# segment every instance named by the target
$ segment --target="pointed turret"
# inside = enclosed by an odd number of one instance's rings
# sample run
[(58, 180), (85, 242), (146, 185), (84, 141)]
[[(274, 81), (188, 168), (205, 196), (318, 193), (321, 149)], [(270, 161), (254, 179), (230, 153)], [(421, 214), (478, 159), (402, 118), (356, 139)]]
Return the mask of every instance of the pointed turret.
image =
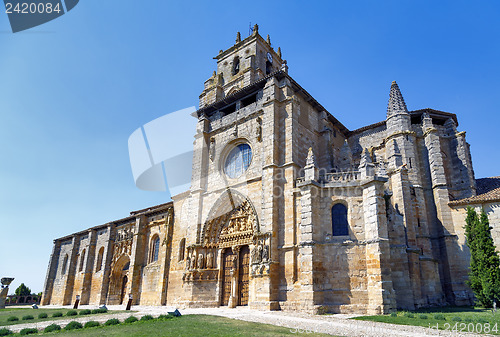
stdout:
[(393, 134), (394, 132), (398, 132), (410, 130), (411, 122), (409, 113), (405, 102), (396, 81), (393, 81), (391, 86), (389, 99), (387, 111), (387, 127), (389, 134)]
[(308, 150), (308, 155), (306, 161), (306, 166), (317, 166), (316, 163), (315, 156), (312, 148), (311, 146)]
[(398, 85), (397, 85), (396, 81), (393, 81), (391, 87), (390, 92), (390, 96), (387, 111), (387, 117), (391, 116), (392, 115), (404, 113), (408, 113), (408, 110)]
[(306, 181), (311, 180), (315, 180), (316, 182), (319, 178), (319, 173), (315, 158), (312, 147), (310, 147), (308, 151), (307, 159), (306, 160), (306, 164), (304, 168), (305, 175), (305, 179)]
[(238, 43), (241, 42), (241, 36), (240, 32), (237, 32), (236, 41), (234, 42)]
[(351, 171), (353, 167), (353, 163), (352, 152), (347, 140), (345, 140), (343, 145), (340, 150), (338, 154), (338, 158), (337, 162), (338, 164), (337, 168), (342, 172), (346, 172)]
[(369, 177), (374, 176), (375, 172), (375, 166), (372, 162), (372, 158), (371, 158), (369, 150), (366, 148), (364, 148), (361, 155), (360, 163), (358, 169), (360, 171), (361, 175), (361, 179), (366, 179)]

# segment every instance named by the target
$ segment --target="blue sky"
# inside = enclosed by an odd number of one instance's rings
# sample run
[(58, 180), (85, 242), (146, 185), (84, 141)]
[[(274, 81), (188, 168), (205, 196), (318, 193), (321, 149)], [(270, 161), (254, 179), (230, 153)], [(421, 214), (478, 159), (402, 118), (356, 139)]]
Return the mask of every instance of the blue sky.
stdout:
[(23, 282), (37, 292), (42, 290), (53, 239), (125, 216), (131, 211), (168, 201), (168, 193), (139, 191), (134, 185), (128, 158), (127, 139), (136, 128), (164, 114), (197, 104), (204, 82), (216, 67), (213, 57), (233, 44), (238, 30), (246, 38), (250, 22), (259, 24), (261, 36), (270, 34), (273, 47), (280, 47), (289, 66), (289, 74), (348, 128), (355, 129), (384, 119), (391, 81), (398, 82), (410, 110), (429, 107), (455, 113), (471, 147), (476, 177), (500, 175), (498, 143), (500, 74), (500, 4), (496, 1), (290, 1), (286, 2), (256, 1), (239, 2), (191, 1), (180, 4), (157, 0), (136, 2), (115, 0), (99, 1), (82, 0), (71, 12), (51, 22), (24, 32), (12, 34), (5, 12), (0, 13), (0, 148), (2, 162), (0, 169), (0, 276), (16, 277), (11, 290)]

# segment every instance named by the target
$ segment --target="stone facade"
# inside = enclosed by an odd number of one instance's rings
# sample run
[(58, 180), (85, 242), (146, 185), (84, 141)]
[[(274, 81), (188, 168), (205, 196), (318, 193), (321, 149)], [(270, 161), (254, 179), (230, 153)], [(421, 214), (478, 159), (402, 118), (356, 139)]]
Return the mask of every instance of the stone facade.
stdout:
[(472, 294), (465, 284), (468, 267), (468, 251), (463, 238), (462, 222), (450, 205), (451, 201), (476, 196), (476, 186), (469, 148), (464, 133), (457, 131), (457, 115), (431, 109), (409, 111), (397, 84), (392, 82), (386, 120), (351, 132), (288, 75), (288, 68), (278, 48), (276, 52), (254, 27), (252, 35), (243, 40), (238, 33), (235, 45), (216, 56), (217, 70), (206, 82), (200, 98), (197, 130), (195, 134), (191, 189), (172, 198), (174, 202), (131, 213), (129, 217), (55, 240), (48, 271), (42, 304), (69, 304), (80, 294), (82, 304), (119, 304), (131, 293), (134, 304), (191, 307), (247, 305), (261, 310), (324, 310), (375, 314), (434, 305), (471, 304)]

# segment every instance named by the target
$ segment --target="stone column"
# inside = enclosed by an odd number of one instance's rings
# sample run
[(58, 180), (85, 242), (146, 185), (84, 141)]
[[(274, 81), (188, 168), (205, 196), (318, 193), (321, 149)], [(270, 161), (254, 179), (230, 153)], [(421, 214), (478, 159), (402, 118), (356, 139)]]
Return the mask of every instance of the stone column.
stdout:
[(100, 295), (98, 298), (98, 303), (101, 305), (106, 303), (108, 294), (109, 286), (109, 280), (111, 272), (111, 265), (113, 252), (114, 238), (114, 227), (111, 223), (107, 227), (107, 232), (108, 240), (107, 240), (103, 256), (104, 266), (102, 267), (103, 279), (101, 283), (100, 291)]
[(372, 315), (379, 314), (384, 314), (396, 309), (396, 303), (391, 274), (390, 255), (390, 249), (387, 228), (387, 221), (385, 209), (385, 202), (383, 196), (384, 184), (387, 179), (379, 177), (365, 183), (363, 187), (363, 202), (365, 229), (366, 251), (366, 263), (368, 283), (368, 300), (367, 313)]
[(85, 262), (84, 267), (84, 273), (83, 277), (82, 288), (80, 292), (81, 296), (80, 304), (85, 305), (89, 304), (90, 296), (92, 289), (92, 280), (93, 268), (95, 257), (96, 242), (97, 234), (96, 230), (91, 229), (89, 232), (89, 245), (87, 249), (87, 253)]
[(5, 277), (1, 279), (1, 281), (0, 298), (0, 309), (4, 309), (7, 296), (8, 296), (8, 292), (10, 283), (15, 279), (13, 278), (9, 278)]
[(64, 295), (62, 304), (65, 305), (71, 304), (74, 299), (73, 296), (73, 290), (74, 284), (75, 274), (77, 270), (77, 258), (79, 250), (80, 242), (80, 237), (76, 235), (72, 237), (72, 243), (71, 252), (70, 256), (68, 260), (68, 272), (66, 273), (66, 277), (65, 284), (63, 288)]
[(319, 250), (315, 243), (314, 226), (319, 223), (318, 215), (316, 211), (318, 202), (317, 197), (320, 188), (315, 181), (307, 181), (304, 186), (301, 186), (301, 208), (302, 210), (299, 231), (299, 272), (298, 279), (301, 285), (300, 293), (301, 301), (298, 307), (303, 310), (315, 312), (317, 306), (322, 304), (320, 292), (316, 291), (315, 277), (316, 271), (314, 267), (315, 258)]
[(146, 244), (143, 229), (148, 219), (143, 215), (136, 217), (136, 222), (134, 230), (130, 261), (129, 278), (130, 281), (127, 286), (127, 293), (133, 295), (133, 304), (136, 305), (140, 304), (140, 299), (142, 279), (142, 269), (144, 265), (145, 251)]
[(425, 146), (428, 153), (432, 190), (434, 201), (436, 216), (434, 227), (438, 236), (440, 257), (443, 262), (441, 268), (441, 280), (446, 297), (449, 303), (457, 305), (465, 305), (470, 304), (469, 293), (469, 289), (465, 283), (468, 272), (468, 267), (463, 256), (462, 247), (459, 246), (450, 209), (448, 205), (449, 199), (449, 193), (442, 159), (440, 138), (437, 129), (432, 125), (432, 120), (428, 114), (424, 114), (422, 120), (424, 135)]
[(52, 253), (50, 257), (49, 264), (45, 281), (44, 290), (42, 298), (40, 303), (43, 305), (50, 305), (53, 288), (54, 281), (56, 277), (58, 264), (59, 263), (60, 249), (61, 246), (60, 241), (54, 240), (54, 243)]
[[(191, 233), (187, 240), (188, 243), (199, 243), (203, 221), (202, 217), (203, 203), (203, 199), (202, 195), (206, 190), (209, 159), (209, 145), (210, 143), (208, 131), (210, 126), (210, 122), (206, 116), (200, 116), (197, 126), (196, 133), (194, 137), (193, 153), (192, 174), (190, 194), (190, 200), (185, 201), (191, 203), (192, 207), (190, 208), (196, 210), (196, 211), (189, 215), (190, 218), (187, 233)], [(215, 155), (216, 159), (218, 157), (216, 153)]]

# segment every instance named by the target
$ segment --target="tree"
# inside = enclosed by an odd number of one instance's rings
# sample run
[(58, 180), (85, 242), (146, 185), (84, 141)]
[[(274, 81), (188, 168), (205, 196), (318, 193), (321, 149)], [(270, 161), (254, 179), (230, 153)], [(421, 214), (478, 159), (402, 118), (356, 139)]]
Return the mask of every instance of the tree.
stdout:
[(15, 290), (15, 295), (20, 296), (27, 296), (31, 294), (31, 289), (27, 287), (24, 283), (20, 283), (22, 284)]
[(491, 235), (491, 228), (486, 214), (482, 211), (480, 217), (474, 209), (468, 206), (467, 213), (465, 231), (467, 242), (471, 255), (469, 277), (467, 284), (471, 287), (479, 303), (485, 307), (492, 307), (493, 303), (500, 301), (500, 259), (498, 253), (496, 252), (494, 242)]

